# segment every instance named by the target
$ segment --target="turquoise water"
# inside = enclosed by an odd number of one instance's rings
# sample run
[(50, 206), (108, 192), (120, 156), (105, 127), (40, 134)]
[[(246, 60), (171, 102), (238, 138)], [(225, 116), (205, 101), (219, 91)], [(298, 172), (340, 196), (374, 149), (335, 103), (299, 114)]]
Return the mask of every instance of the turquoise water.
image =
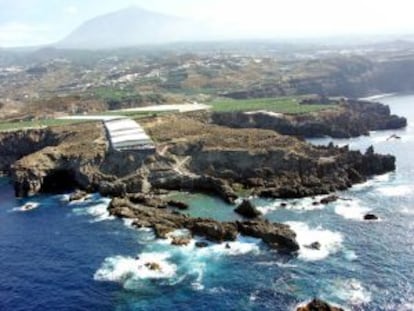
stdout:
[[(297, 233), (299, 243), (303, 246), (316, 241), (322, 243), (319, 251), (302, 248), (297, 257), (284, 256), (270, 250), (258, 240), (241, 238), (226, 249), (224, 245), (213, 245), (204, 249), (195, 249), (194, 243), (182, 248), (173, 247), (166, 241), (156, 240), (152, 232), (147, 230), (136, 231), (126, 222), (109, 217), (106, 211), (108, 200), (95, 195), (88, 201), (68, 204), (64, 196), (30, 198), (40, 206), (31, 212), (20, 212), (17, 208), (28, 201), (16, 200), (7, 179), (0, 179), (0, 302), (0, 310), (234, 310), (293, 310), (297, 304), (317, 296), (352, 310), (414, 310), (414, 178), (414, 123), (413, 96), (385, 97), (382, 102), (389, 104), (394, 112), (407, 116), (410, 122), (408, 128), (400, 131), (374, 133), (370, 136), (347, 140), (333, 140), (338, 144), (349, 144), (351, 148), (364, 150), (372, 143), (378, 152), (395, 154), (398, 160), (396, 172), (378, 177), (339, 194), (343, 200), (324, 206), (314, 206), (312, 198), (288, 201), (255, 199), (256, 203), (268, 219), (291, 224)], [(191, 215), (229, 220), (237, 218), (232, 207), (206, 195), (187, 195)], [(368, 211), (381, 217), (379, 222), (363, 222), (362, 217)], [(144, 265), (150, 261), (160, 264), (161, 271), (151, 271)], [(394, 133), (401, 136), (401, 140), (386, 141)], [(326, 144), (332, 139), (311, 140), (316, 144)], [(287, 202), (287, 207), (281, 209), (280, 202)]]

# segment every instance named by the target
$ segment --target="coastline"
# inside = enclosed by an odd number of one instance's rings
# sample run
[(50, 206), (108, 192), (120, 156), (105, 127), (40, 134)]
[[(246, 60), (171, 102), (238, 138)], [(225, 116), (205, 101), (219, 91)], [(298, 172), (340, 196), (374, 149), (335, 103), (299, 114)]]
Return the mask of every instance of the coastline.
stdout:
[[(255, 308), (270, 310), (275, 308), (273, 286), (263, 282), (273, 275), (277, 290), (277, 307), (286, 310), (292, 310), (316, 296), (330, 303), (352, 309), (376, 310), (395, 297), (400, 297), (401, 301), (390, 305), (388, 310), (403, 310), (410, 300), (411, 273), (404, 266), (410, 267), (410, 252), (405, 246), (410, 247), (412, 212), (407, 206), (412, 200), (412, 185), (410, 177), (409, 155), (410, 133), (403, 130), (397, 132), (403, 140), (386, 142), (377, 138), (387, 135), (381, 132), (372, 133), (372, 137), (362, 137), (349, 141), (353, 149), (365, 150), (371, 143), (379, 153), (393, 153), (397, 159), (397, 172), (371, 179), (366, 183), (338, 193), (346, 199), (324, 205), (313, 205), (313, 198), (284, 200), (254, 198), (256, 205), (268, 211), (265, 216), (268, 220), (282, 223), (294, 221), (300, 244), (305, 245), (318, 240), (321, 245), (321, 251), (306, 249), (297, 256), (286, 257), (271, 250), (262, 242), (248, 243), (237, 240), (226, 250), (226, 242), (216, 244), (212, 243), (205, 249), (194, 248), (192, 243), (205, 240), (196, 238), (189, 246), (173, 246), (170, 239), (154, 240), (153, 234), (146, 230), (121, 229), (123, 222), (110, 219), (105, 206), (101, 206), (95, 200), (72, 203), (65, 208), (50, 209), (45, 201), (34, 213), (23, 213), (19, 218), (27, 218), (34, 228), (42, 218), (58, 224), (47, 226), (53, 231), (41, 230), (47, 237), (57, 231), (76, 236), (83, 236), (82, 243), (75, 242), (85, 249), (86, 240), (96, 247), (98, 258), (91, 261), (90, 255), (79, 250), (74, 258), (83, 257), (90, 265), (90, 271), (85, 277), (90, 280), (90, 285), (103, 291), (102, 301), (106, 301), (115, 294), (105, 292), (105, 288), (113, 288), (125, 297), (125, 303), (135, 295), (140, 295), (139, 306), (144, 310), (151, 310), (151, 306), (163, 299), (176, 302), (171, 295), (186, 295), (191, 298), (191, 304), (214, 306), (219, 310), (232, 298), (247, 297), (243, 303)], [(355, 206), (365, 208), (381, 217), (381, 222), (364, 222)], [(144, 265), (149, 262), (159, 262), (165, 268), (166, 278), (152, 278), (163, 273), (154, 273)], [(111, 245), (108, 252), (102, 253), (102, 247), (108, 243), (125, 244), (127, 232), (134, 236), (133, 242), (120, 248)], [(408, 276), (396, 279), (392, 274), (382, 277), (384, 272), (381, 268), (385, 263), (393, 270)], [(89, 298), (80, 297), (76, 305), (90, 305)], [(208, 208), (202, 200), (193, 208)], [(167, 273), (172, 265), (177, 268), (171, 277)], [(73, 225), (81, 220), (85, 223), (83, 229)], [(96, 231), (100, 236), (91, 239), (90, 232)], [(37, 245), (22, 244), (24, 248), (31, 249)], [(68, 224), (65, 228), (59, 221), (65, 219)], [(395, 243), (395, 233), (403, 243)], [(161, 253), (167, 253), (169, 257), (157, 257)], [(406, 294), (399, 292), (398, 288), (405, 288)], [(71, 273), (79, 278), (75, 268)], [(143, 261), (136, 262), (136, 255)], [(33, 235), (43, 237), (41, 232)], [(288, 203), (283, 208), (280, 203)], [(229, 204), (229, 214), (233, 210)], [(59, 210), (57, 217), (52, 216)], [(357, 212), (357, 217), (350, 212)], [(27, 234), (23, 228), (18, 229)], [(57, 243), (61, 243), (57, 235)]]

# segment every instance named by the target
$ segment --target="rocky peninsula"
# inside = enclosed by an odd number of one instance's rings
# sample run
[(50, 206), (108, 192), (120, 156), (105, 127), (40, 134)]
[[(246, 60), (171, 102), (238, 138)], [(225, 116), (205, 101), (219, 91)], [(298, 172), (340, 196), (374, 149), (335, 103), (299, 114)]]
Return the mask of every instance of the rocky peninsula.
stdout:
[[(141, 119), (140, 123), (156, 144), (156, 150), (151, 152), (135, 150), (118, 152), (108, 144), (103, 124), (95, 122), (41, 129), (0, 133), (1, 170), (7, 172), (13, 181), (16, 196), (22, 197), (43, 193), (60, 193), (78, 189), (113, 197), (109, 210), (111, 214), (124, 218), (132, 218), (136, 227), (152, 227), (160, 238), (177, 229), (185, 228), (195, 235), (200, 235), (214, 241), (234, 240), (238, 234), (260, 238), (272, 248), (285, 252), (295, 252), (299, 247), (295, 239), (295, 234), (288, 226), (269, 222), (259, 217), (249, 220), (234, 222), (221, 222), (209, 219), (195, 219), (187, 217), (168, 206), (177, 205), (162, 201), (161, 194), (172, 190), (211, 193), (232, 204), (243, 192), (243, 196), (253, 195), (276, 198), (297, 198), (329, 193), (350, 188), (353, 184), (363, 182), (373, 175), (386, 173), (395, 170), (395, 156), (375, 154), (372, 146), (364, 153), (334, 146), (316, 147), (292, 135), (279, 134), (277, 126), (271, 130), (248, 127), (240, 129), (232, 128), (237, 120), (244, 126), (253, 115), (234, 114), (230, 115), (232, 122), (229, 126), (219, 125), (218, 116), (210, 113), (193, 113), (189, 114), (172, 114)], [(331, 119), (326, 120), (328, 115), (317, 116), (331, 128), (333, 124), (359, 123), (360, 129), (357, 133), (391, 123), (403, 127), (405, 119), (389, 115), (389, 109), (373, 104), (376, 110), (369, 119), (356, 112), (361, 103), (346, 104), (340, 107), (339, 114), (333, 114)], [(312, 123), (316, 115), (295, 116), (290, 126), (297, 129), (295, 135), (304, 129), (297, 123), (300, 117), (304, 122)], [(264, 114), (258, 114), (252, 118), (258, 124), (270, 124), (271, 117)]]

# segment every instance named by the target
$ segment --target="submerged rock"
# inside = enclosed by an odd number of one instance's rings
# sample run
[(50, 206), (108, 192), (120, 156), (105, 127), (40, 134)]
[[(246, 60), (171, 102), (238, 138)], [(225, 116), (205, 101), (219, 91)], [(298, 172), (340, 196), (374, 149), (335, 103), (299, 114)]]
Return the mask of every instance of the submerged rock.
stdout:
[(186, 237), (185, 237), (176, 236), (172, 238), (172, 239), (171, 245), (178, 246), (186, 246), (190, 244), (191, 240), (190, 238)]
[(84, 191), (78, 190), (70, 194), (69, 198), (69, 202), (76, 201), (78, 201), (84, 199), (88, 196), (88, 193)]
[(365, 215), (364, 216), (364, 220), (377, 220), (380, 218), (374, 214), (367, 214)]
[(150, 263), (146, 263), (145, 265), (149, 270), (154, 271), (160, 271), (162, 270), (160, 264), (159, 264), (155, 262), (148, 262)]
[(234, 211), (239, 214), (246, 218), (257, 218), (257, 217), (261, 216), (261, 214), (253, 204), (248, 200), (243, 200), (243, 201)]
[(297, 311), (344, 311), (344, 309), (337, 307), (332, 306), (325, 302), (319, 299), (313, 299), (313, 300), (306, 305), (306, 306), (299, 307), (298, 306)]
[(208, 247), (209, 244), (207, 242), (199, 241), (195, 243), (195, 246), (198, 248), (203, 248)]
[(170, 200), (169, 202), (168, 200), (168, 204), (169, 206), (177, 208), (181, 210), (185, 210), (189, 208), (189, 205), (186, 203), (179, 201), (174, 200)]
[(325, 205), (336, 201), (340, 198), (336, 195), (331, 195), (326, 197), (325, 197), (321, 199), (320, 203)]
[(316, 250), (320, 250), (321, 246), (322, 245), (318, 242), (314, 242), (310, 244), (305, 246), (307, 248)]

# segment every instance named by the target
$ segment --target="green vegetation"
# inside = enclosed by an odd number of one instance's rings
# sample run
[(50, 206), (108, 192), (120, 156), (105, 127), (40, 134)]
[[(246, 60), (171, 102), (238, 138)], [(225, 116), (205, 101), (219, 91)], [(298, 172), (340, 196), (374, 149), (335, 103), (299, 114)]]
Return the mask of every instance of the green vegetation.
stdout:
[(144, 104), (144, 103), (161, 104), (165, 102), (165, 100), (162, 95), (157, 93), (140, 95), (137, 91), (130, 87), (129, 87), (123, 89), (110, 87), (106, 88), (102, 87), (95, 90), (95, 96), (99, 99), (103, 100), (108, 106), (109, 110), (138, 107)]
[(59, 126), (73, 124), (82, 122), (86, 122), (85, 121), (75, 120), (70, 120), (50, 119), (45, 119), (41, 120), (22, 121), (16, 122), (17, 121), (10, 122), (4, 121), (0, 121), (0, 132), (3, 131), (9, 131), (22, 129), (27, 128), (37, 128), (46, 127)]
[(233, 100), (229, 99), (212, 101), (211, 105), (213, 106), (213, 111), (222, 112), (241, 111), (245, 111), (266, 110), (279, 113), (292, 114), (300, 114), (304, 113), (315, 112), (327, 109), (334, 109), (337, 107), (334, 105), (300, 105), (300, 99), (292, 97), (281, 97), (279, 98), (256, 99), (238, 100)]
[(130, 107), (136, 106), (142, 103), (143, 99), (141, 95), (137, 93), (133, 90), (129, 88), (124, 89), (114, 88), (109, 87), (107, 88), (102, 87), (95, 90), (95, 96), (100, 99), (107, 103), (110, 110), (115, 109), (119, 109), (123, 107), (123, 106)]

